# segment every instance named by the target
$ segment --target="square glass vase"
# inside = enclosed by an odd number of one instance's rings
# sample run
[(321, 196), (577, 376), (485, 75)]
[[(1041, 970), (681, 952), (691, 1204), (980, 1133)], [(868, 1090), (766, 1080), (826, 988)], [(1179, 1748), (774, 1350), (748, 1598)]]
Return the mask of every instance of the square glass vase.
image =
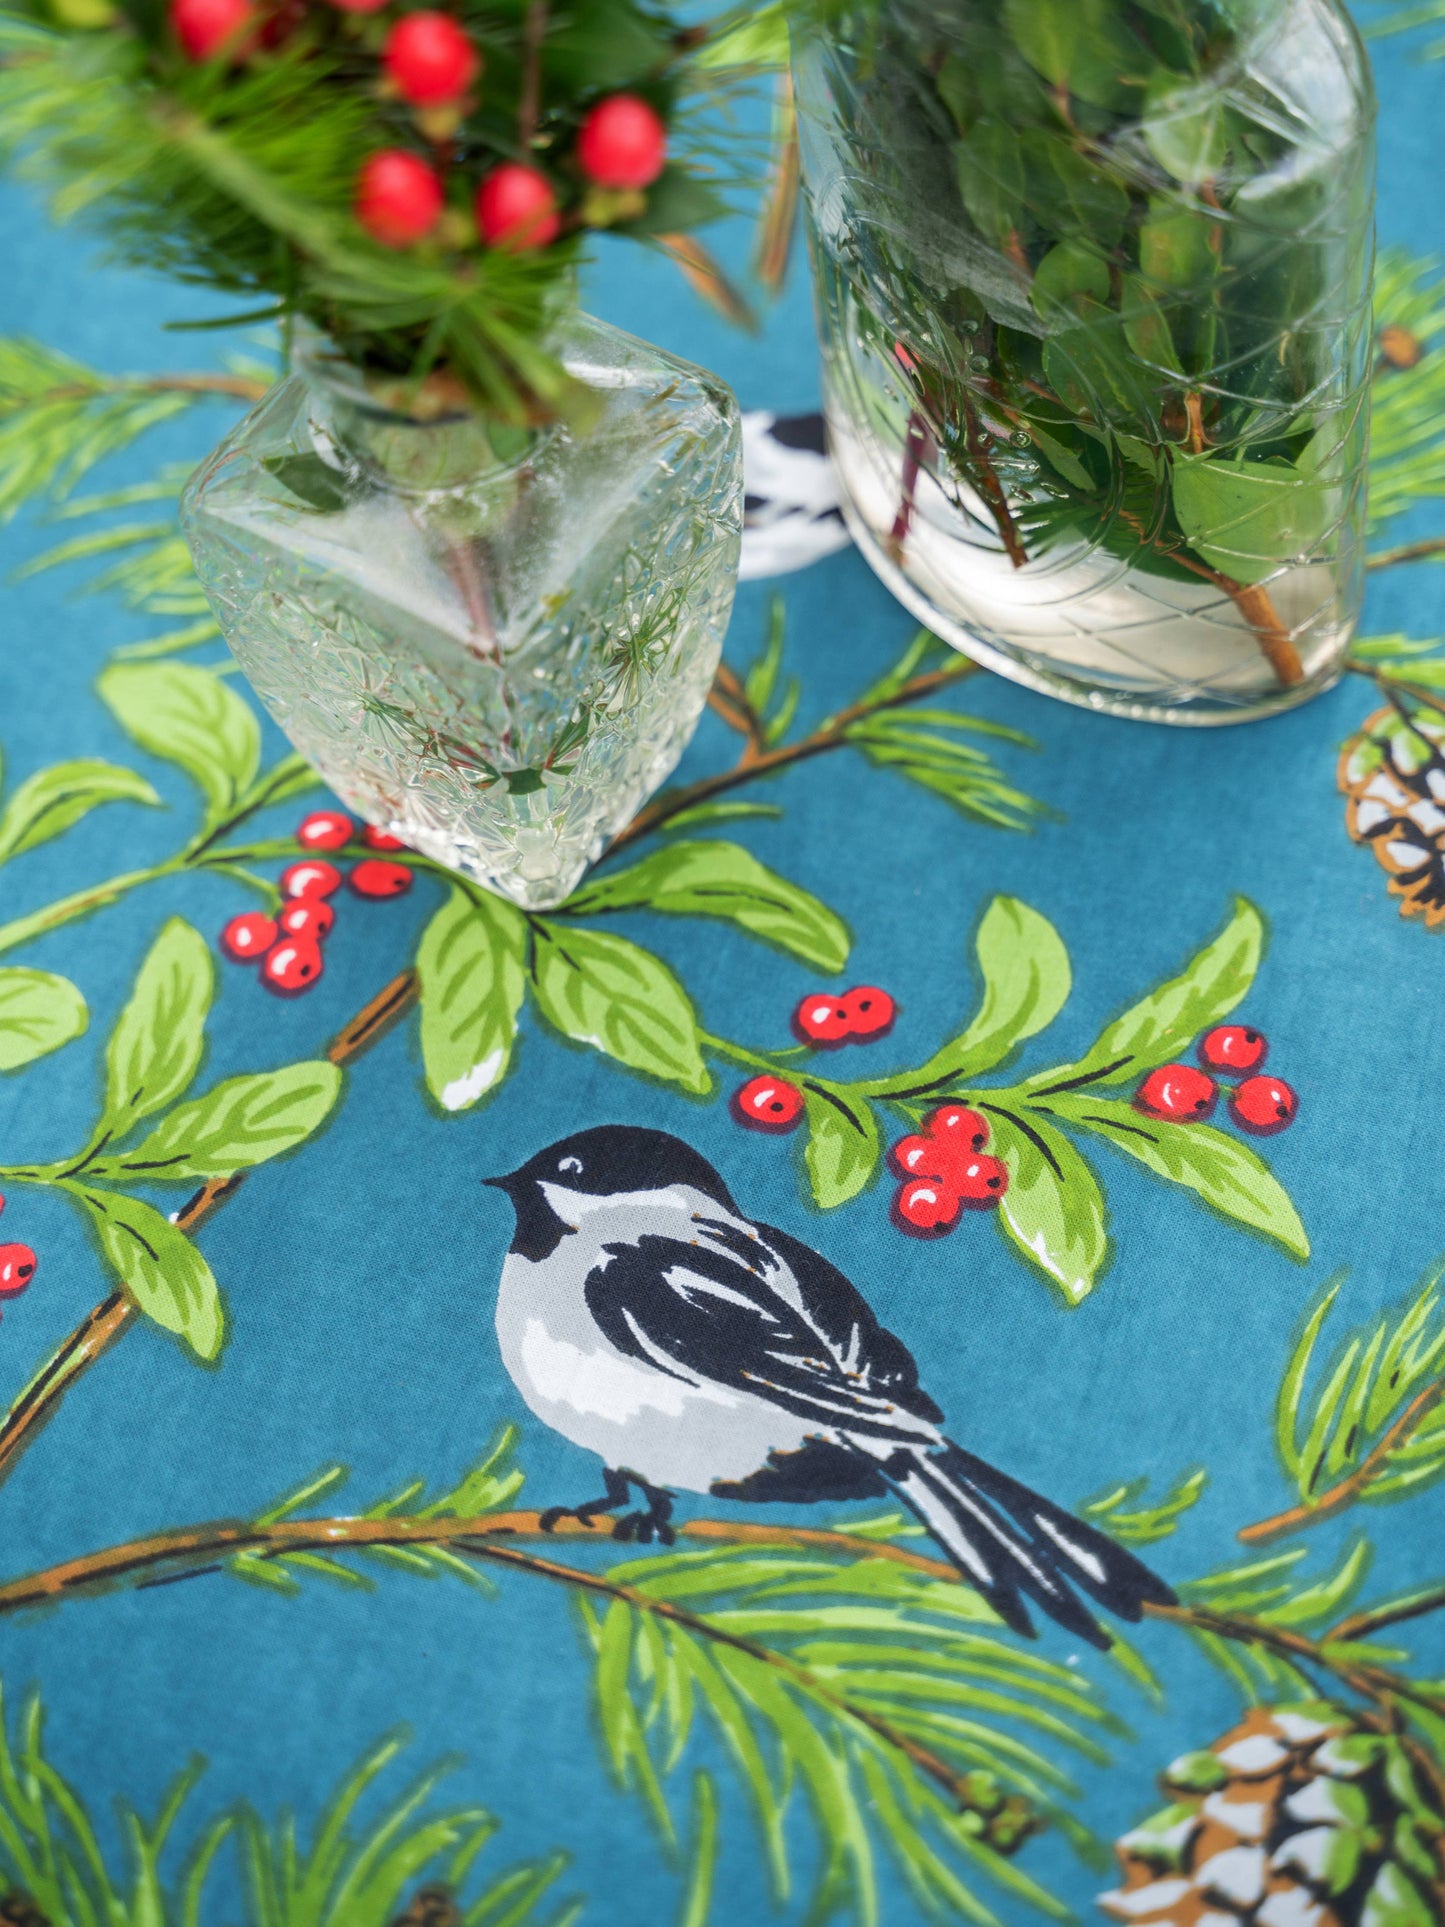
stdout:
[(591, 401), (576, 420), (517, 430), (462, 411), (423, 420), (378, 400), (377, 385), (318, 338), (305, 343), (294, 374), (277, 385), (199, 468), (182, 496), (182, 526), (203, 588), (234, 656), (278, 725), (348, 807), (431, 858), (530, 909), (554, 907), (679, 760), (706, 702), (733, 602), (741, 535), (741, 442), (736, 398), (713, 375), (580, 314), (560, 325), (552, 346)]

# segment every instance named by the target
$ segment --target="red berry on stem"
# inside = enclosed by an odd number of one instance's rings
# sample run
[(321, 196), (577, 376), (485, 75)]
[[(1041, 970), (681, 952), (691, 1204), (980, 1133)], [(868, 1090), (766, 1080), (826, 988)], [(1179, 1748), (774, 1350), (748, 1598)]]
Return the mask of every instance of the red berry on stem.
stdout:
[(1198, 1052), (1201, 1062), (1211, 1069), (1223, 1071), (1248, 1072), (1256, 1070), (1265, 1062), (1268, 1048), (1267, 1040), (1261, 1032), (1249, 1027), (1228, 1025), (1214, 1028), (1200, 1041)]
[(310, 988), (322, 976), (324, 967), (321, 950), (314, 939), (306, 937), (283, 937), (266, 956), (261, 969), (262, 982), (271, 990), (282, 995), (296, 995)]
[(964, 1207), (972, 1209), (988, 1208), (998, 1203), (1008, 1188), (1008, 1171), (1000, 1160), (990, 1155), (982, 1154), (969, 1157), (951, 1172), (950, 1181)]
[(382, 58), (386, 73), (404, 100), (416, 106), (434, 106), (452, 102), (464, 95), (481, 68), (481, 59), (471, 39), (448, 13), (422, 9), (402, 16), (388, 32)]
[(938, 1107), (924, 1120), (924, 1130), (929, 1136), (954, 1146), (958, 1152), (979, 1152), (989, 1140), (990, 1131), (988, 1122), (978, 1111), (966, 1106), (951, 1104)]
[(481, 236), (488, 245), (520, 251), (547, 246), (561, 230), (555, 193), (547, 177), (537, 169), (516, 163), (506, 163), (493, 170), (482, 181), (476, 194), (475, 213)]
[(1243, 1128), (1257, 1135), (1271, 1135), (1285, 1128), (1292, 1122), (1298, 1111), (1298, 1098), (1292, 1087), (1276, 1077), (1262, 1075), (1249, 1078), (1236, 1087), (1230, 1098), (1229, 1107), (1234, 1121)]
[(281, 932), (290, 937), (306, 937), (318, 943), (326, 937), (334, 926), (336, 913), (332, 905), (323, 898), (303, 896), (288, 903), (282, 910), (278, 920)]
[(0, 1244), (0, 1296), (14, 1296), (25, 1290), (33, 1278), (37, 1262), (34, 1251), (23, 1243)]
[(895, 1224), (908, 1235), (924, 1237), (942, 1235), (951, 1230), (957, 1222), (962, 1207), (959, 1197), (951, 1188), (933, 1179), (918, 1179), (905, 1184), (899, 1189), (893, 1202), (892, 1213)]
[(224, 51), (234, 58), (243, 58), (249, 49), (248, 26), (255, 20), (256, 12), (250, 0), (171, 0), (170, 17), (172, 27), (185, 53), (195, 61), (209, 60)]
[(276, 940), (278, 933), (277, 922), (262, 912), (248, 912), (236, 916), (227, 923), (221, 934), (221, 945), (226, 954), (234, 960), (241, 962), (253, 961), (264, 954)]
[(1217, 1088), (1214, 1079), (1192, 1066), (1172, 1062), (1156, 1069), (1143, 1080), (1136, 1093), (1135, 1102), (1138, 1108), (1158, 1118), (1174, 1121), (1194, 1120), (1208, 1115), (1215, 1103)]
[(440, 179), (430, 166), (416, 155), (401, 149), (386, 149), (372, 155), (361, 168), (353, 210), (360, 224), (375, 241), (389, 248), (405, 248), (425, 238), (436, 225), (444, 210), (444, 193)]
[(369, 899), (382, 899), (400, 896), (410, 889), (413, 879), (413, 872), (406, 865), (377, 859), (365, 859), (354, 866), (349, 875), (350, 886), (357, 895)]
[(795, 1034), (804, 1041), (815, 1045), (834, 1046), (846, 1041), (851, 1032), (851, 1022), (841, 1000), (822, 994), (812, 994), (802, 999), (795, 1009), (792, 1022)]
[(301, 822), (296, 832), (296, 841), (308, 851), (336, 851), (346, 846), (356, 832), (351, 817), (339, 811), (321, 811), (310, 814)]
[(884, 1034), (892, 1027), (896, 1014), (896, 1003), (888, 992), (875, 986), (861, 986), (844, 993), (839, 1001), (848, 1019), (850, 1036), (859, 1040), (871, 1040)]
[(939, 1181), (950, 1179), (956, 1157), (951, 1146), (934, 1138), (912, 1134), (898, 1141), (890, 1150), (890, 1163), (897, 1174), (906, 1178), (924, 1178)]
[(576, 151), (579, 166), (589, 180), (607, 189), (634, 190), (650, 187), (662, 171), (666, 161), (667, 131), (663, 120), (649, 104), (635, 95), (622, 93), (603, 99), (586, 115), (578, 135)]
[(794, 1129), (804, 1113), (805, 1101), (802, 1092), (788, 1081), (765, 1073), (751, 1079), (736, 1092), (731, 1101), (733, 1113), (738, 1122), (753, 1129), (780, 1134)]
[(339, 888), (342, 880), (341, 873), (334, 865), (319, 859), (310, 859), (293, 864), (283, 871), (280, 881), (282, 893), (288, 898), (315, 897), (329, 897)]
[(362, 842), (373, 851), (386, 852), (400, 851), (408, 847), (404, 840), (389, 833), (373, 825), (367, 825), (362, 832)]

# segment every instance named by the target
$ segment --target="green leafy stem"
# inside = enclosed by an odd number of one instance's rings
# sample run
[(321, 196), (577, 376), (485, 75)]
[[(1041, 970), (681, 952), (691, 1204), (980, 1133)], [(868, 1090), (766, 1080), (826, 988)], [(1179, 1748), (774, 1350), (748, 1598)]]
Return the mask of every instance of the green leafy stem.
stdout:
[(920, 1066), (848, 1083), (799, 1066), (797, 1052), (756, 1052), (710, 1035), (708, 1048), (741, 1065), (787, 1077), (805, 1093), (808, 1133), (804, 1161), (814, 1197), (825, 1209), (851, 1199), (875, 1175), (884, 1155), (883, 1118), (892, 1113), (914, 1128), (940, 1102), (962, 1101), (980, 1110), (990, 1123), (991, 1147), (1008, 1167), (1010, 1182), (997, 1213), (1002, 1232), (1028, 1261), (1042, 1269), (1072, 1305), (1093, 1288), (1108, 1256), (1105, 1196), (1098, 1178), (1073, 1141), (1076, 1135), (1102, 1141), (1236, 1222), (1273, 1239), (1298, 1259), (1308, 1257), (1309, 1242), (1294, 1206), (1260, 1154), (1209, 1124), (1160, 1121), (1142, 1114), (1125, 1094), (1148, 1070), (1186, 1053), (1194, 1039), (1234, 1009), (1253, 983), (1264, 947), (1264, 924), (1254, 907), (1240, 898), (1221, 932), (1171, 977), (1108, 1024), (1081, 1057), (1031, 1072), (1006, 1085), (978, 1082), (1056, 1018), (1071, 992), (1068, 952), (1052, 923), (1016, 898), (997, 897), (984, 912), (975, 943), (983, 993), (971, 1021)]

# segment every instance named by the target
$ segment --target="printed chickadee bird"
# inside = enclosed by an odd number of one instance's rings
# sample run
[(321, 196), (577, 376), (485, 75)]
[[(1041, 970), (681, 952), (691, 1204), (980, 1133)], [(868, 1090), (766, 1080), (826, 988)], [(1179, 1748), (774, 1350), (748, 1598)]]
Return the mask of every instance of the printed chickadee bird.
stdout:
[(502, 1271), (496, 1326), (505, 1365), (531, 1411), (566, 1439), (602, 1458), (606, 1496), (544, 1515), (543, 1526), (621, 1510), (636, 1486), (649, 1509), (617, 1522), (617, 1536), (670, 1541), (671, 1492), (681, 1489), (731, 1500), (792, 1503), (897, 1496), (1010, 1628), (1034, 1635), (1025, 1597), (1074, 1634), (1101, 1648), (1111, 1639), (1071, 1589), (1076, 1586), (1122, 1620), (1137, 1621), (1146, 1603), (1173, 1604), (1172, 1590), (1118, 1544), (952, 1442), (904, 1344), (880, 1325), (853, 1284), (821, 1255), (781, 1230), (747, 1219), (710, 1163), (676, 1137), (644, 1127), (602, 1126), (563, 1139), (491, 1184), (507, 1192), (516, 1212), (515, 1234)]

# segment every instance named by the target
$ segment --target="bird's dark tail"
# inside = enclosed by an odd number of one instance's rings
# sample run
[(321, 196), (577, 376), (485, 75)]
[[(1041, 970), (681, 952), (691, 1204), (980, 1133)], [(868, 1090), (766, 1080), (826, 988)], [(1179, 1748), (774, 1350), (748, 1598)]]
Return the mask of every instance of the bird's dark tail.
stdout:
[(1035, 1632), (1024, 1599), (1029, 1598), (1060, 1625), (1097, 1647), (1108, 1648), (1110, 1637), (1071, 1589), (1077, 1585), (1115, 1617), (1138, 1622), (1146, 1604), (1174, 1604), (1176, 1594), (1138, 1559), (1102, 1533), (947, 1440), (938, 1449), (904, 1448), (879, 1468), (898, 1497), (925, 1526), (963, 1575), (1012, 1629), (1031, 1637)]

